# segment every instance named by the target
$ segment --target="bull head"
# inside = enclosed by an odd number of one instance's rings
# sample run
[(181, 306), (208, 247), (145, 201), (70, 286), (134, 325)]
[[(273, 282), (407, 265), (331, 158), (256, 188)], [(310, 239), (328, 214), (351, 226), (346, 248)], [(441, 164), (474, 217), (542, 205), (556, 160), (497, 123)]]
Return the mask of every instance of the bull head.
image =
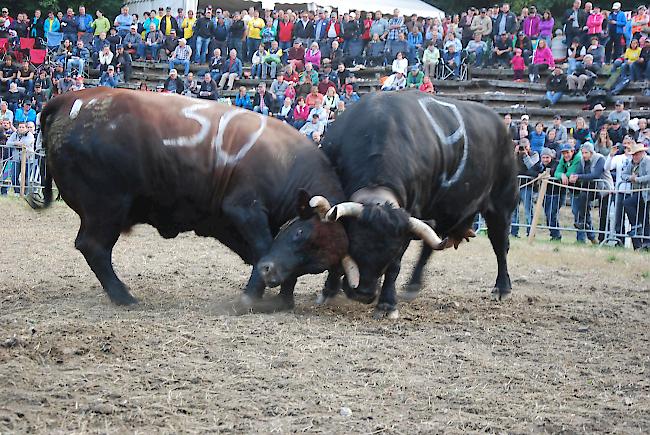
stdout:
[[(447, 239), (442, 240), (432, 228), (424, 222), (414, 217), (409, 217), (409, 228), (411, 233), (435, 250), (443, 250), (450, 246)], [(325, 217), (328, 221), (335, 221), (343, 217), (349, 217), (358, 218), (362, 215), (364, 208), (363, 204), (356, 202), (345, 202), (330, 208)]]
[(302, 190), (298, 193), (297, 208), (298, 217), (283, 227), (276, 236), (269, 251), (258, 263), (258, 267), (265, 282), (269, 287), (274, 287), (289, 278), (296, 277), (306, 274), (317, 274), (326, 270), (343, 272), (349, 285), (355, 289), (359, 283), (359, 269), (354, 261), (348, 254), (348, 239), (344, 228), (340, 223), (328, 221), (325, 217), (331, 208), (329, 201), (321, 196), (310, 197), (308, 193)]

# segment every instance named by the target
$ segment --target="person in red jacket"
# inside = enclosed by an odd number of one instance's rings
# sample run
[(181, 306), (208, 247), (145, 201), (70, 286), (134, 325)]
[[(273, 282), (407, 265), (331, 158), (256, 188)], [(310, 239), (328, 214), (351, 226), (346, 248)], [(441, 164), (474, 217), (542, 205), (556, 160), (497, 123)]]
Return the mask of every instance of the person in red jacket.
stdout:
[[(282, 20), (278, 24), (278, 34), (279, 48), (284, 52), (282, 53), (287, 53), (288, 49), (291, 48), (292, 36), (294, 27), (294, 23), (293, 18), (289, 14), (285, 14)], [(286, 62), (286, 56), (285, 59)]]

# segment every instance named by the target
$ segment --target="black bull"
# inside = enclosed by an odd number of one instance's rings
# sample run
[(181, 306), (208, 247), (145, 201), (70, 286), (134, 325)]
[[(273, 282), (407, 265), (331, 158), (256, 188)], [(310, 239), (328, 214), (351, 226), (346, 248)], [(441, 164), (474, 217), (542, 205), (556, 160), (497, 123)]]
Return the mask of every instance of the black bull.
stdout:
[[(62, 198), (81, 217), (81, 225), (75, 243), (112, 301), (118, 304), (128, 304), (136, 302), (112, 268), (112, 250), (120, 234), (141, 223), (151, 224), (164, 238), (173, 238), (181, 232), (192, 231), (199, 235), (215, 237), (234, 251), (248, 264), (255, 264), (268, 250), (278, 229), (296, 215), (296, 191), (306, 189), (337, 203), (344, 199), (340, 184), (326, 157), (294, 129), (276, 120), (247, 111), (209, 102), (181, 97), (114, 89), (96, 88), (55, 97), (42, 113), (43, 142), (47, 150), (48, 177), (45, 188), (45, 207), (52, 201), (52, 176), (56, 183)], [(262, 297), (265, 285), (255, 266), (242, 298), (248, 302)], [(279, 301), (281, 308), (293, 307), (293, 291), (296, 276), (283, 281)], [(347, 250), (347, 240), (343, 230), (325, 242), (336, 247), (336, 258), (343, 258)], [(344, 271), (341, 265), (334, 265), (337, 277)]]
[[(270, 251), (259, 264), (267, 283), (276, 283), (315, 263), (322, 263), (322, 256), (330, 254), (311, 248), (317, 236), (323, 237), (342, 223), (349, 240), (349, 254), (359, 267), (361, 283), (355, 292), (343, 282), (347, 295), (368, 303), (374, 300), (379, 279), (384, 277), (376, 314), (397, 317), (395, 287), (402, 256), (413, 236), (413, 225), (409, 225), (409, 215), (428, 220), (445, 241), (437, 237), (421, 237), (426, 241), (408, 286), (411, 295), (420, 290), (423, 269), (433, 250), (457, 245), (462, 240), (473, 236), (472, 225), (478, 211), (484, 216), (488, 227), (488, 235), (497, 258), (498, 272), (493, 297), (500, 300), (509, 294), (511, 285), (507, 269), (508, 233), (511, 216), (517, 200), (517, 186), (512, 142), (501, 119), (491, 110), (483, 105), (435, 97), (415, 91), (370, 94), (344, 112), (330, 127), (323, 140), (323, 149), (336, 169), (349, 202), (334, 206), (323, 218), (307, 215), (285, 228), (277, 237)], [(323, 295), (326, 300), (337, 293), (341, 285), (330, 276)], [(299, 244), (292, 234), (315, 234)]]

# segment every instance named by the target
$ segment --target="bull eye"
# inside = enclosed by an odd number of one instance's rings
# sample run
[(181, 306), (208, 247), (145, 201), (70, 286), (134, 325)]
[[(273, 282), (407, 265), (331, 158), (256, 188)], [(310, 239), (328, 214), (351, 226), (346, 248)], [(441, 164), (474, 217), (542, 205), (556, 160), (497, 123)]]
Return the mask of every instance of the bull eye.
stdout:
[(293, 240), (296, 241), (300, 241), (303, 237), (303, 229), (298, 229), (295, 233), (293, 237)]

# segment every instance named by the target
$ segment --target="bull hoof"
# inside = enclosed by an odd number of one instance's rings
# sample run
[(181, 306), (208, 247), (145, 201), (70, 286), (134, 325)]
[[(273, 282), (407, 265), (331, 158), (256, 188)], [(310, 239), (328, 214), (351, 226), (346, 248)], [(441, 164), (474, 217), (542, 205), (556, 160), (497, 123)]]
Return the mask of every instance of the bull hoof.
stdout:
[(348, 298), (353, 300), (367, 305), (372, 303), (376, 300), (376, 295), (373, 294), (371, 295), (363, 293), (353, 292), (350, 292), (345, 294)]
[(373, 316), (374, 319), (379, 320), (384, 319), (395, 320), (399, 318), (399, 311), (393, 305), (383, 304), (379, 304), (375, 309)]
[(492, 291), (491, 295), (491, 299), (494, 301), (503, 301), (509, 298), (511, 294), (511, 293), (510, 289), (498, 289), (496, 286)]
[(139, 301), (128, 292), (121, 292), (117, 294), (108, 294), (111, 300), (115, 305), (122, 306), (128, 306), (137, 304)]
[(273, 297), (256, 299), (246, 294), (243, 294), (233, 308), (236, 314), (259, 313), (271, 313), (292, 310), (295, 306), (293, 298), (286, 298), (279, 295)]
[(408, 284), (401, 293), (398, 294), (399, 300), (409, 302), (415, 300), (420, 294), (421, 284), (417, 284), (413, 283), (414, 284)]
[(315, 304), (319, 306), (323, 306), (334, 305), (334, 301), (336, 298), (336, 296), (325, 296), (324, 294), (320, 294), (317, 298), (315, 302)]

